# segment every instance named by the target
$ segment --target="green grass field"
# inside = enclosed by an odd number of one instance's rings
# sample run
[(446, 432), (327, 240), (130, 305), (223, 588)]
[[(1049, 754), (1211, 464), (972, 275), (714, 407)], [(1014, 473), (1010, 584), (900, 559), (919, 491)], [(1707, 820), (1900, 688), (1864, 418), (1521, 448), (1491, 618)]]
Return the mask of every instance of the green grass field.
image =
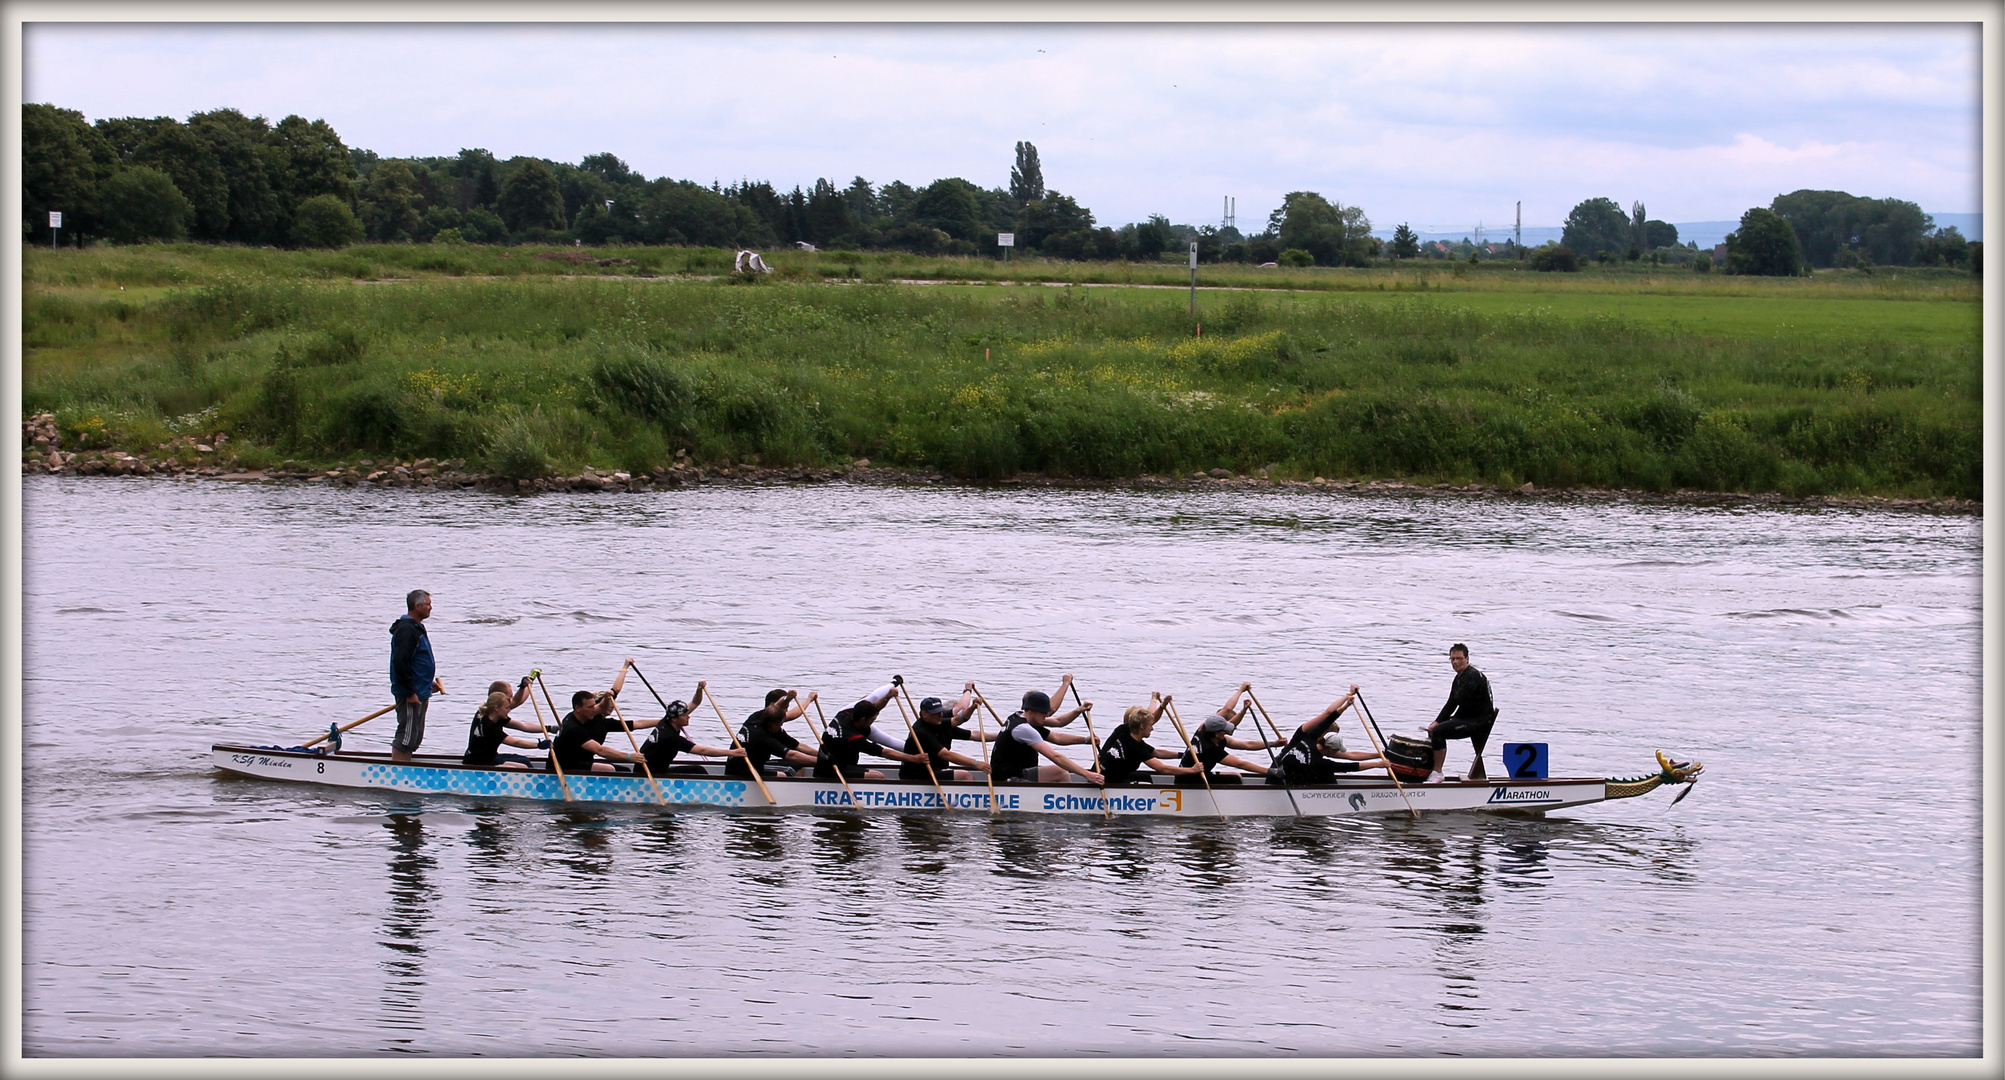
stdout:
[(53, 411), (74, 443), (147, 448), (178, 432), (227, 430), (244, 458), (327, 463), (371, 455), (466, 457), (508, 476), (588, 465), (646, 470), (685, 450), (698, 459), (827, 465), (861, 457), (979, 479), (1023, 472), (1105, 478), (1267, 467), (1273, 475), (1734, 491), (1979, 496), (1982, 476), (1979, 285), (1957, 271), (1823, 272), (1811, 279), (1749, 279), (1623, 265), (1564, 276), (1465, 264), (1345, 271), (1203, 267), (1197, 313), (1182, 290), (984, 284), (900, 285), (896, 279), (1188, 283), (1183, 267), (781, 252), (773, 275), (755, 282), (729, 276), (729, 252), (701, 249), (560, 250), (409, 246), (312, 253), (174, 245), (26, 253), (24, 402), (30, 411)]

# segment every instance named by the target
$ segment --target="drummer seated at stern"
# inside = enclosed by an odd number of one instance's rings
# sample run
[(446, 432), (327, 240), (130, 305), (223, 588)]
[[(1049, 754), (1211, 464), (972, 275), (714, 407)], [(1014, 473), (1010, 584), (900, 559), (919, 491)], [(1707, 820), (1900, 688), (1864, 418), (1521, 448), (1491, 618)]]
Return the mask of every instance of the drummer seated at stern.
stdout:
[(1442, 782), (1447, 740), (1468, 738), (1472, 745), (1472, 761), (1466, 779), (1472, 781), (1486, 780), (1482, 754), (1498, 713), (1494, 705), (1487, 677), (1482, 672), (1470, 665), (1467, 645), (1458, 642), (1451, 646), (1448, 654), (1451, 666), (1456, 673), (1448, 700), (1434, 722), (1425, 728), (1433, 751), (1432, 772), (1425, 782), (1436, 783)]

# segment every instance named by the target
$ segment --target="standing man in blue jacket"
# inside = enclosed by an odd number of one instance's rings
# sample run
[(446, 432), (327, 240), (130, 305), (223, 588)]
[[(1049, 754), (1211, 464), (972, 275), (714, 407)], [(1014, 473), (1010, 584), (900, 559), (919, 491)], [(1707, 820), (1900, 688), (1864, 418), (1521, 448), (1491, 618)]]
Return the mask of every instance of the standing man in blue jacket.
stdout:
[(396, 704), (397, 728), (391, 744), (392, 761), (409, 762), (422, 740), (429, 697), (436, 692), (443, 692), (442, 684), (435, 676), (435, 663), (423, 621), (432, 611), (430, 594), (422, 590), (414, 590), (407, 595), (407, 614), (394, 622), (390, 629), (392, 641), (390, 669), (391, 687)]

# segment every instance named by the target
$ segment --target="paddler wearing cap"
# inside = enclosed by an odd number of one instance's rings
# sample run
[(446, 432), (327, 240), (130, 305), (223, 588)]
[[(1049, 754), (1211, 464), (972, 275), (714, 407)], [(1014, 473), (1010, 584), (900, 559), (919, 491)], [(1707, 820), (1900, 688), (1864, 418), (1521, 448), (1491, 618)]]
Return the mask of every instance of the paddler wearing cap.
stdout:
[(691, 762), (676, 763), (676, 757), (683, 752), (706, 757), (744, 758), (744, 750), (712, 747), (694, 743), (684, 732), (689, 725), (691, 708), (701, 706), (707, 687), (707, 681), (700, 681), (689, 701), (673, 700), (667, 703), (664, 715), (658, 720), (643, 720), (632, 722), (635, 729), (653, 728), (653, 733), (640, 749), (653, 775), (704, 775), (707, 771), (702, 764)]
[(1201, 765), (1204, 776), (1191, 775), (1179, 776), (1176, 782), (1179, 786), (1199, 786), (1208, 779), (1212, 784), (1241, 782), (1237, 774), (1213, 772), (1218, 765), (1229, 765), (1244, 772), (1264, 776), (1269, 768), (1229, 753), (1234, 749), (1254, 750), (1283, 745), (1285, 740), (1252, 740), (1230, 738), (1238, 725), (1252, 707), (1251, 702), (1241, 704), (1240, 696), (1251, 689), (1251, 683), (1242, 683), (1218, 711), (1204, 719), (1190, 735), (1196, 755), (1188, 750), (1179, 758), (1181, 766)]
[[(1091, 740), (1085, 736), (1051, 730), (1069, 722), (1091, 707), (1091, 702), (1083, 702), (1078, 708), (1056, 715), (1052, 714), (1052, 697), (1038, 691), (1029, 691), (1023, 697), (1021, 710), (1008, 716), (998, 734), (990, 762), (994, 777), (998, 782), (1017, 781), (1056, 783), (1066, 781), (1068, 772), (1094, 785), (1105, 784), (1103, 775), (1085, 768), (1057, 749), (1057, 745), (1090, 745)], [(1072, 684), (1073, 676), (1069, 673), (1063, 676), (1057, 696), (1061, 701)], [(1050, 764), (1039, 764), (1038, 756), (1046, 758)]]
[(1278, 767), (1267, 772), (1268, 784), (1320, 784), (1332, 782), (1338, 774), (1385, 767), (1385, 761), (1373, 752), (1347, 750), (1339, 733), (1338, 717), (1352, 705), (1359, 687), (1353, 684), (1347, 693), (1310, 720), (1303, 723), (1292, 733), (1277, 760)]
[[(933, 775), (942, 780), (973, 781), (990, 770), (982, 760), (950, 749), (954, 740), (980, 741), (991, 736), (986, 732), (977, 733), (962, 726), (976, 706), (975, 683), (968, 681), (958, 701), (950, 705), (938, 697), (926, 697), (918, 703), (918, 720), (903, 746), (905, 752), (923, 754), (930, 758)], [(923, 762), (901, 764), (898, 774), (902, 780), (925, 781), (930, 779), (927, 765)]]
[(1122, 721), (1102, 744), (1100, 755), (1101, 768), (1108, 786), (1135, 783), (1143, 766), (1155, 771), (1178, 775), (1196, 775), (1198, 767), (1175, 764), (1175, 755), (1158, 750), (1146, 741), (1171, 701), (1171, 696), (1152, 691), (1149, 706), (1131, 706), (1124, 712)]
[(882, 780), (885, 776), (877, 770), (861, 768), (859, 758), (864, 754), (910, 763), (923, 770), (927, 759), (920, 753), (897, 748), (902, 741), (888, 726), (877, 723), (878, 714), (903, 685), (902, 677), (894, 675), (891, 681), (849, 707), (836, 712), (823, 734), (813, 771), (815, 778)]
[(792, 775), (794, 769), (787, 767), (813, 765), (817, 757), (800, 749), (800, 742), (784, 730), (784, 724), (803, 715), (804, 707), (816, 699), (817, 693), (811, 690), (805, 698), (798, 698), (798, 691), (775, 688), (767, 694), (765, 706), (749, 715), (737, 734), (746, 756), (726, 760), (725, 776), (749, 780), (755, 767), (765, 774), (769, 760), (779, 758), (782, 762), (780, 775)]

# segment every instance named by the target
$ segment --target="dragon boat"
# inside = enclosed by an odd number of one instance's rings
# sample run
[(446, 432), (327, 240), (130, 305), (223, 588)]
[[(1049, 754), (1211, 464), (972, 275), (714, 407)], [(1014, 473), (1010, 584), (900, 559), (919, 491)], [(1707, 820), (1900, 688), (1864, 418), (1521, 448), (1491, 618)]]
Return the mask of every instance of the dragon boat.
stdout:
[(408, 762), (393, 762), (387, 754), (213, 744), (212, 764), (228, 773), (257, 778), (424, 795), (448, 795), (553, 802), (742, 808), (751, 810), (840, 809), (871, 813), (952, 812), (1191, 818), (1273, 817), (1471, 811), (1527, 815), (1644, 795), (1664, 785), (1692, 785), (1704, 766), (1696, 762), (1677, 762), (1657, 752), (1658, 771), (1627, 778), (1511, 778), (1399, 784), (1389, 777), (1344, 776), (1329, 784), (1269, 785), (1252, 776), (1242, 783), (1216, 782), (1211, 788), (1179, 786), (1159, 773), (1142, 782), (1099, 788), (1083, 783), (988, 783), (984, 781), (824, 780), (805, 775), (765, 778), (764, 783), (724, 776), (722, 764), (707, 765), (705, 773), (651, 777), (633, 773), (558, 774), (541, 770), (468, 766), (446, 755), (418, 755)]

